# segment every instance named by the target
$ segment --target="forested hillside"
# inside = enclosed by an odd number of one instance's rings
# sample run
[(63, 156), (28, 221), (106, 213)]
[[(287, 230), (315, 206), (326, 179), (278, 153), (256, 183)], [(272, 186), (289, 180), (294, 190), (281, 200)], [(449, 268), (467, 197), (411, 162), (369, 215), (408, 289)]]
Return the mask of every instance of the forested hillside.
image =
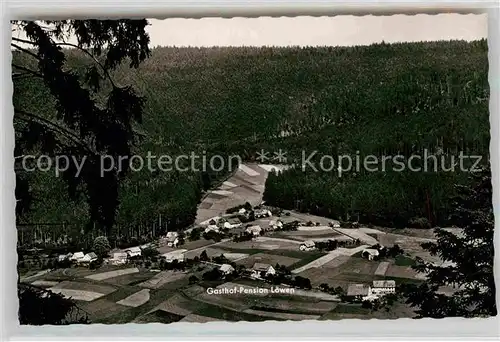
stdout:
[[(143, 134), (134, 152), (145, 156), (148, 151), (155, 155), (168, 154), (172, 156), (204, 151), (210, 154), (238, 154), (245, 160), (255, 160), (256, 152), (264, 149), (272, 153), (281, 148), (287, 152), (288, 163), (299, 161), (303, 150), (310, 152), (316, 150), (330, 155), (355, 154), (357, 150), (362, 154), (387, 155), (420, 153), (425, 149), (450, 154), (461, 151), (487, 156), (489, 147), (487, 42), (468, 42), (381, 44), (363, 47), (277, 48), (155, 48), (151, 57), (136, 70), (123, 66), (112, 75), (117, 83), (132, 84), (146, 99), (146, 110), (141, 127), (135, 128)], [(294, 169), (279, 175), (271, 175), (266, 185), (265, 199), (270, 203), (336, 217), (359, 214), (362, 220), (403, 226), (413, 217), (429, 217), (436, 224), (446, 221), (449, 213), (448, 200), (453, 195), (453, 184), (466, 178), (460, 173), (367, 173), (347, 174), (339, 178), (336, 173), (304, 172)], [(202, 190), (225, 176), (228, 172), (182, 172), (154, 173), (144, 170), (130, 175), (121, 188), (118, 225), (129, 227), (149, 227), (160, 214), (179, 228), (193, 221)], [(86, 223), (86, 212), (81, 203), (70, 202), (53, 174), (31, 175), (41, 178), (36, 189), (40, 196), (24, 222), (43, 222), (62, 221)], [(27, 105), (50, 118), (53, 111), (49, 93), (34, 78), (16, 80), (14, 99), (20, 109)], [(86, 56), (73, 51), (69, 63), (73, 68), (93, 62)], [(18, 64), (31, 62), (18, 60)]]

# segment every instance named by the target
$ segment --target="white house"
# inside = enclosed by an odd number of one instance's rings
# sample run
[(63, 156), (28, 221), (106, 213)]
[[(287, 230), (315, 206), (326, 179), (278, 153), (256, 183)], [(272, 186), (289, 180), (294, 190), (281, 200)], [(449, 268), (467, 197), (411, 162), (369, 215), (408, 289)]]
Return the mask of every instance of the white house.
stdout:
[(360, 300), (369, 295), (370, 293), (370, 288), (368, 285), (362, 284), (350, 284), (348, 287), (347, 293), (347, 297), (350, 297), (354, 299), (358, 299)]
[(166, 262), (172, 262), (175, 260), (177, 260), (179, 262), (183, 262), (185, 259), (185, 254), (187, 251), (187, 249), (179, 249), (181, 250), (177, 250), (163, 254), (162, 256), (165, 257)]
[(70, 259), (70, 260), (78, 262), (86, 255), (82, 252), (77, 252), (75, 253), (74, 253)]
[(256, 279), (261, 278), (262, 272), (264, 272), (265, 276), (277, 274), (275, 270), (271, 265), (267, 264), (259, 263), (255, 263), (252, 268), (252, 270), (251, 277)]
[(217, 216), (213, 217), (200, 223), (199, 225), (202, 226), (207, 226), (213, 224), (217, 224), (221, 218), (220, 216)]
[(223, 228), (231, 229), (233, 228), (237, 228), (242, 226), (242, 223), (237, 219), (229, 219), (223, 223)]
[(392, 293), (395, 293), (396, 285), (395, 281), (393, 280), (375, 280), (372, 285), (371, 292), (372, 295), (384, 295)]
[(90, 263), (98, 259), (96, 254), (93, 252), (92, 252), (85, 254), (84, 257), (77, 261), (80, 263)]
[(367, 260), (372, 260), (377, 256), (379, 256), (379, 251), (376, 249), (364, 249), (362, 253), (362, 256), (365, 256), (369, 259)]
[(178, 237), (179, 235), (179, 233), (175, 231), (169, 231), (171, 232), (167, 232), (166, 237), (168, 239), (174, 237)]
[(234, 267), (228, 264), (223, 264), (219, 269), (222, 273), (226, 275), (231, 273), (235, 271)]
[(71, 259), (73, 255), (72, 253), (67, 253), (69, 254), (63, 254), (58, 256), (58, 261), (61, 262), (67, 260), (71, 260)]
[(239, 208), (238, 214), (245, 214), (246, 213), (246, 209), (245, 208), (241, 208), (240, 210)]
[(302, 251), (309, 251), (315, 249), (315, 242), (311, 240), (307, 240), (302, 243), (299, 248)]
[(204, 232), (207, 233), (211, 231), (219, 232), (219, 227), (216, 225), (209, 225), (206, 227)]
[(125, 250), (126, 254), (127, 252), (128, 257), (133, 257), (140, 256), (142, 255), (142, 251), (140, 247), (131, 247)]
[(277, 229), (281, 229), (283, 226), (283, 222), (280, 220), (274, 221), (276, 220), (271, 220), (269, 223), (269, 227), (274, 230)]
[(246, 229), (245, 232), (253, 234), (255, 236), (259, 236), (262, 231), (262, 228), (258, 225), (254, 225), (256, 226), (251, 226)]
[(168, 247), (177, 247), (179, 240), (178, 236), (179, 236), (178, 232), (167, 232), (166, 241)]
[(114, 254), (113, 252), (113, 257), (108, 260), (111, 264), (116, 265), (125, 264), (128, 256), (126, 252), (115, 252)]

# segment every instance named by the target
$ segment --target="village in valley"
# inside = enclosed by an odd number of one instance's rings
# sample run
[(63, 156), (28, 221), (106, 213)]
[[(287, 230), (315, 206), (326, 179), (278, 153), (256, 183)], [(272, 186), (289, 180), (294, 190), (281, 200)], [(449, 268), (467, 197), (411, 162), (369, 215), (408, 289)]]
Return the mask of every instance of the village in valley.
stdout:
[(433, 258), (420, 247), (420, 243), (433, 240), (432, 231), (419, 229), (393, 229), (361, 225), (355, 221), (345, 222), (269, 206), (261, 199), (268, 172), (280, 172), (279, 165), (241, 164), (233, 174), (217, 188), (207, 192), (199, 205), (195, 225), (180, 231), (168, 231), (165, 235), (144, 244), (113, 249), (105, 236), (97, 236), (90, 249), (56, 254), (40, 247), (27, 250), (19, 254), (20, 282), (44, 288), (74, 300), (92, 323), (110, 323), (183, 322), (291, 320), (323, 320), (347, 318), (383, 318), (414, 317), (413, 311), (398, 297), (398, 286), (409, 283), (419, 283), (426, 278), (412, 269), (418, 256), (432, 262)]

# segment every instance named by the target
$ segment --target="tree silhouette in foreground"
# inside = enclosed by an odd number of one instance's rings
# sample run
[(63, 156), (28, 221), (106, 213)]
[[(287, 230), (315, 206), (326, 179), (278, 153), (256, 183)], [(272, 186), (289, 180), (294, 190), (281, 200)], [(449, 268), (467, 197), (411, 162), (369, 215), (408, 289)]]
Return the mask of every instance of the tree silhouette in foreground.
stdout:
[[(90, 223), (109, 231), (114, 223), (118, 202), (119, 181), (126, 174), (129, 165), (126, 161), (122, 166), (107, 164), (101, 165), (103, 160), (110, 161), (129, 157), (137, 136), (134, 124), (141, 122), (144, 100), (128, 85), (118, 85), (111, 76), (112, 71), (123, 62), (130, 61), (130, 67), (137, 68), (141, 62), (149, 56), (149, 37), (145, 30), (147, 20), (65, 20), (61, 21), (12, 21), (13, 33), (11, 46), (18, 57), (12, 64), (14, 86), (21, 84), (29, 88), (41, 81), (50, 94), (45, 102), (53, 104), (54, 111), (49, 105), (46, 115), (36, 112), (31, 100), (14, 96), (14, 122), (16, 134), (15, 157), (35, 152), (53, 157), (64, 155), (85, 163), (79, 173), (75, 163), (69, 163), (68, 169), (62, 172), (72, 198), (76, 198), (84, 193), (89, 207)], [(28, 212), (33, 199), (28, 184), (29, 178), (18, 167), (16, 194), (18, 216)], [(67, 59), (69, 49), (88, 57), (90, 62), (77, 71), (68, 68)], [(75, 38), (76, 44), (66, 42), (67, 37)], [(17, 38), (18, 32), (22, 33), (27, 39)]]
[[(456, 234), (440, 229), (436, 229), (437, 241), (422, 244), (423, 248), (444, 261), (443, 265), (438, 265), (426, 262), (419, 258), (414, 268), (419, 272), (428, 274), (426, 282), (419, 286), (415, 285), (406, 285), (402, 287), (402, 293), (406, 297), (407, 303), (416, 308), (417, 317), (430, 317), (434, 318), (451, 317), (482, 317), (493, 316), (497, 314), (495, 299), (495, 286), (493, 270), (494, 242), (493, 243), (494, 223), (492, 200), (491, 172), (489, 167), (471, 175), (476, 181), (476, 185), (472, 188), (460, 187), (459, 191), (460, 195), (456, 200), (456, 218), (464, 229), (463, 234)], [(443, 286), (452, 286), (457, 290), (451, 296), (439, 292), (439, 288)]]
[(61, 295), (35, 286), (24, 284), (18, 284), (19, 310), (19, 316), (20, 324), (41, 325), (49, 324), (52, 325), (65, 325), (73, 323), (85, 324), (89, 323), (87, 314), (72, 301), (65, 298)]
[[(96, 225), (109, 232), (114, 223), (118, 204), (119, 185), (128, 169), (128, 163), (124, 163), (121, 168), (110, 165), (101, 165), (104, 156), (114, 160), (131, 155), (131, 150), (138, 137), (133, 124), (141, 122), (144, 99), (136, 94), (130, 86), (117, 84), (111, 76), (112, 70), (128, 59), (130, 67), (137, 68), (141, 62), (149, 56), (149, 37), (145, 30), (147, 20), (64, 20), (60, 21), (12, 21), (13, 34), (11, 48), (18, 57), (12, 65), (14, 86), (21, 84), (29, 88), (41, 81), (50, 94), (47, 103), (52, 103), (54, 110), (44, 114), (36, 112), (30, 99), (14, 97), (14, 122), (16, 134), (15, 159), (31, 153), (53, 156), (64, 155), (84, 162), (80, 173), (73, 162), (62, 174), (71, 197), (77, 199), (82, 193), (87, 201), (90, 213), (89, 227)], [(71, 313), (78, 308), (73, 301), (57, 294), (25, 284), (18, 283), (18, 294), (20, 303), (19, 318), (21, 324), (63, 324), (88, 322), (86, 317), (71, 317)], [(21, 168), (16, 168), (16, 214), (18, 218), (27, 213), (34, 198), (29, 183), (30, 179)], [(84, 66), (84, 77), (77, 71), (68, 69), (67, 54), (70, 50), (62, 48), (69, 48), (90, 58), (92, 64)], [(66, 42), (67, 37), (75, 38), (76, 44)], [(19, 32), (27, 39), (16, 37)]]

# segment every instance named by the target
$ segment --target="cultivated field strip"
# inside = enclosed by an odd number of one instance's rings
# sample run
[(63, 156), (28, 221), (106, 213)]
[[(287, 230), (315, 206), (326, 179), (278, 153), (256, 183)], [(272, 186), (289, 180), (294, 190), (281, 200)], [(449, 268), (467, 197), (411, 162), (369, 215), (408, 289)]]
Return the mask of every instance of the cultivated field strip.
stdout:
[(386, 273), (390, 264), (389, 262), (381, 262), (378, 266), (374, 273), (377, 276), (385, 276)]
[(207, 195), (202, 201), (197, 210), (196, 223), (202, 222), (210, 218), (224, 213), (229, 208), (249, 202), (253, 205), (258, 205), (262, 200), (262, 196), (265, 188), (264, 186), (270, 169), (281, 169), (277, 166), (267, 165), (263, 166), (256, 164), (240, 164), (234, 174), (216, 189), (211, 191)]
[(61, 282), (56, 281), (42, 280), (37, 280), (31, 283), (31, 284), (35, 286), (44, 287), (53, 287), (59, 284)]
[(320, 267), (330, 262), (337, 257), (342, 255), (347, 256), (351, 256), (359, 252), (368, 247), (369, 246), (364, 245), (354, 248), (350, 249), (344, 248), (339, 248), (305, 265), (291, 271), (295, 274), (300, 273), (310, 268), (315, 268)]
[(139, 273), (139, 269), (137, 268), (128, 268), (126, 269), (121, 269), (113, 271), (105, 272), (86, 276), (85, 278), (97, 281), (100, 281), (120, 276), (135, 273)]
[(188, 274), (178, 271), (163, 271), (158, 273), (151, 278), (139, 284), (139, 286), (151, 289), (155, 289), (160, 287), (168, 283), (179, 280), (185, 278)]
[(118, 304), (131, 307), (137, 307), (142, 305), (149, 301), (150, 297), (150, 290), (148, 289), (143, 289), (129, 296), (124, 299), (117, 302), (117, 304)]
[(85, 301), (89, 302), (97, 299), (103, 296), (104, 296), (104, 294), (90, 291), (71, 289), (55, 288), (50, 288), (50, 291), (54, 293), (60, 294), (67, 298), (70, 298), (77, 301)]

